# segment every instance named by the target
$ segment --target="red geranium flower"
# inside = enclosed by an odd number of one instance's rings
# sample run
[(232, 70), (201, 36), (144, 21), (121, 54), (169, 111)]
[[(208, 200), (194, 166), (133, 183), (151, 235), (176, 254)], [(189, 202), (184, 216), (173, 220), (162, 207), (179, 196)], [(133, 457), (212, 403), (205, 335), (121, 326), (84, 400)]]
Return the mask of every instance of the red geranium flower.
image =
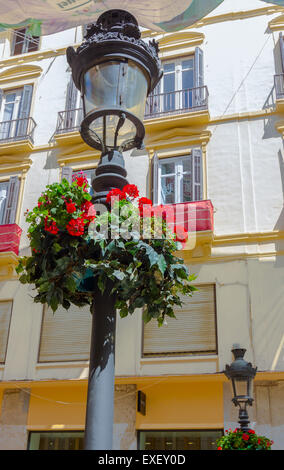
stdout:
[(222, 450), (222, 447), (220, 446), (216, 449), (218, 450)]
[(113, 197), (116, 200), (121, 200), (126, 199), (126, 195), (125, 192), (120, 190), (121, 189), (115, 188), (108, 192), (106, 199), (107, 203), (110, 203)]
[(57, 234), (59, 230), (57, 226), (55, 221), (49, 221), (47, 216), (45, 219), (45, 230), (50, 233), (54, 235), (56, 235)]
[(152, 205), (152, 201), (149, 199), (145, 197), (141, 197), (138, 202), (138, 206), (140, 214), (140, 217), (146, 216), (147, 217), (151, 217), (153, 214)]
[(66, 226), (66, 228), (69, 234), (73, 236), (80, 236), (84, 234), (84, 222), (83, 218), (78, 218), (76, 219), (71, 219), (69, 223)]
[(128, 185), (124, 186), (123, 191), (125, 193), (129, 196), (135, 198), (137, 198), (139, 196), (139, 192), (137, 186), (133, 184), (126, 184)]
[(85, 201), (81, 206), (81, 208), (80, 208), (83, 212), (83, 218), (87, 219), (90, 221), (91, 221), (95, 218), (96, 214), (96, 211), (94, 205), (89, 201)]
[(84, 191), (88, 191), (87, 190), (86, 186), (88, 185), (88, 181), (83, 172), (81, 172), (72, 176), (72, 180), (73, 182), (76, 181), (77, 185), (81, 187), (83, 187)]
[(242, 436), (242, 439), (246, 441), (248, 441), (250, 437), (249, 435), (244, 433)]
[(255, 431), (251, 429), (250, 429), (247, 431), (251, 434), (255, 434)]
[(188, 238), (188, 233), (184, 228), (183, 226), (177, 225), (175, 227), (174, 225), (174, 230), (173, 230), (176, 235), (176, 241), (181, 242), (185, 242)]
[(74, 213), (76, 210), (76, 206), (72, 201), (70, 198), (69, 202), (65, 202), (66, 204), (66, 209), (68, 213)]

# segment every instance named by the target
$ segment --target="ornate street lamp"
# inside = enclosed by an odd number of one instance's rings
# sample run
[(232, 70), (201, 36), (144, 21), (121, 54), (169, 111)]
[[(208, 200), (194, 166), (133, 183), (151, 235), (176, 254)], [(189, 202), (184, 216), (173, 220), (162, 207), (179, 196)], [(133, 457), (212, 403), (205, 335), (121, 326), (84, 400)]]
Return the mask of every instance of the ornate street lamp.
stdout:
[(84, 119), (81, 124), (80, 132), (83, 139), (88, 145), (102, 152), (102, 156), (96, 172), (96, 177), (93, 182), (93, 188), (96, 194), (95, 201), (104, 203), (107, 192), (114, 187), (121, 189), (127, 183), (125, 167), (121, 152), (142, 146), (145, 132), (143, 120), (147, 95), (154, 89), (162, 76), (161, 65), (158, 56), (158, 44), (153, 40), (147, 44), (142, 40), (136, 19), (128, 12), (121, 10), (110, 10), (101, 15), (95, 24), (88, 25), (84, 42), (75, 50), (71, 46), (67, 50), (67, 59), (72, 70), (72, 74), (75, 85), (82, 93)]
[[(143, 120), (147, 95), (154, 89), (162, 76), (161, 65), (158, 56), (158, 45), (154, 40), (147, 44), (142, 40), (136, 19), (128, 12), (121, 10), (110, 10), (101, 15), (95, 24), (88, 25), (84, 42), (75, 51), (71, 46), (67, 50), (67, 59), (72, 71), (73, 81), (82, 94), (84, 119), (81, 124), (80, 131), (83, 140), (90, 146), (101, 151), (101, 156), (92, 184), (95, 193), (94, 202), (106, 204), (106, 196), (111, 189), (116, 188), (122, 189), (127, 184), (125, 167), (122, 152), (128, 150), (142, 147), (145, 133)], [(94, 280), (93, 294), (92, 327), (88, 390), (85, 435), (85, 449), (112, 449), (113, 421), (115, 333), (116, 318), (115, 301), (115, 294), (112, 294), (112, 282), (108, 281), (103, 295)]]
[(248, 431), (249, 427), (249, 417), (247, 411), (247, 407), (248, 405), (252, 406), (253, 400), (252, 394), (253, 380), (256, 374), (257, 368), (253, 368), (251, 363), (244, 360), (244, 355), (247, 349), (240, 348), (239, 344), (234, 344), (232, 350), (234, 356), (234, 360), (229, 367), (227, 364), (224, 372), (227, 378), (231, 380), (233, 393), (233, 398), (232, 400), (235, 406), (239, 406), (239, 422), (240, 426), (243, 431)]

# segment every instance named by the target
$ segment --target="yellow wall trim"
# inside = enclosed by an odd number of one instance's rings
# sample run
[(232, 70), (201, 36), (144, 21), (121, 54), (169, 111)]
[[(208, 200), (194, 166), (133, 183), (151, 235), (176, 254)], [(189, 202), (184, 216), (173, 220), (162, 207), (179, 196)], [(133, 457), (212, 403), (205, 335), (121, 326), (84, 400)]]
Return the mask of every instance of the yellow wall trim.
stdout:
[(32, 65), (22, 65), (20, 66), (12, 67), (0, 73), (0, 85), (12, 82), (16, 80), (23, 79), (29, 79), (39, 77), (42, 72), (42, 68), (38, 66)]
[[(50, 49), (42, 51), (41, 50), (15, 56), (11, 56), (7, 58), (0, 60), (0, 67), (7, 67), (15, 65), (20, 65), (31, 62), (35, 61), (37, 62), (49, 58), (55, 57), (61, 55), (66, 55), (66, 47), (62, 47), (57, 49), (52, 50)], [(79, 45), (74, 45), (75, 49)]]
[(275, 18), (269, 22), (269, 28), (273, 31), (279, 31), (284, 30), (284, 14), (283, 14), (276, 18)]
[(18, 264), (19, 257), (13, 252), (0, 252), (0, 281), (15, 279), (19, 278), (18, 277), (17, 272), (16, 274), (15, 268)]

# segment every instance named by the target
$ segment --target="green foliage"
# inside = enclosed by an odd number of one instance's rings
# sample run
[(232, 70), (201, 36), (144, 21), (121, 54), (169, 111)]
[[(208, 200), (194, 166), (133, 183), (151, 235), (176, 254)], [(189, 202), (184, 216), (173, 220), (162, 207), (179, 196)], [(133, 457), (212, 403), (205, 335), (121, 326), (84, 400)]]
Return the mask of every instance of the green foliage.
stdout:
[(216, 441), (219, 450), (271, 450), (271, 446), (274, 442), (263, 436), (257, 435), (254, 430), (250, 429), (246, 432), (242, 431), (240, 428), (236, 428), (233, 432), (231, 429), (225, 431), (225, 435)]
[[(26, 219), (29, 224), (28, 232), (32, 251), (31, 256), (21, 258), (17, 269), (22, 283), (33, 284), (36, 291), (35, 302), (47, 303), (55, 312), (60, 305), (67, 309), (73, 304), (79, 306), (92, 305), (93, 279), (103, 293), (108, 279), (113, 280), (113, 291), (116, 296), (116, 307), (122, 318), (132, 313), (138, 308), (143, 308), (143, 321), (148, 322), (155, 317), (160, 327), (163, 323), (165, 316), (175, 317), (174, 308), (181, 305), (180, 294), (191, 296), (196, 289), (191, 283), (195, 277), (174, 253), (181, 248), (180, 243), (175, 241), (174, 233), (169, 234), (164, 220), (151, 217), (147, 220), (147, 230), (152, 236), (157, 225), (160, 232), (160, 238), (145, 238), (141, 233), (143, 222), (138, 209), (131, 200), (118, 201), (111, 212), (106, 211), (90, 221), (82, 210), (82, 205), (91, 198), (86, 191), (86, 186), (79, 186), (75, 180), (71, 185), (65, 181), (49, 185), (39, 199), (38, 206), (26, 215)], [(84, 219), (84, 234), (73, 236), (66, 228), (72, 219)], [(71, 213), (66, 211), (66, 201), (74, 203), (77, 209)], [(49, 228), (51, 223), (56, 224), (50, 232)]]

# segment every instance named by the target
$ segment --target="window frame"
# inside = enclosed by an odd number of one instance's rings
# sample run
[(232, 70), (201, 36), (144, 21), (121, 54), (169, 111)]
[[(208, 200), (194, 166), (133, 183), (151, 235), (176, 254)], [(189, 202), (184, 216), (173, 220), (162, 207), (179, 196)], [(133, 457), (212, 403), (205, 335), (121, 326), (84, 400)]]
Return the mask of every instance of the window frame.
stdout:
[[(182, 155), (174, 156), (163, 158), (159, 158), (158, 166), (157, 185), (158, 185), (157, 192), (157, 204), (172, 205), (170, 204), (189, 203), (204, 200), (203, 183), (203, 167), (202, 156), (201, 154), (200, 162), (199, 175), (200, 193), (201, 199), (195, 199), (195, 189), (194, 191), (196, 173), (195, 172), (197, 167), (195, 161), (194, 162), (195, 157), (192, 150), (191, 152)], [(167, 163), (175, 163), (175, 195), (174, 202), (169, 203), (165, 202), (162, 202), (162, 178), (167, 176), (162, 174), (162, 165)], [(182, 186), (183, 176), (188, 174), (192, 175), (191, 176), (191, 193), (192, 199), (189, 201), (185, 201), (181, 199), (182, 191)], [(180, 173), (180, 168), (182, 167), (182, 163), (186, 158), (190, 158), (190, 164), (191, 168), (190, 171), (184, 171)]]
[(0, 362), (0, 366), (2, 366), (6, 364), (7, 353), (8, 349), (10, 333), (11, 322), (12, 318), (13, 310), (13, 306), (14, 302), (13, 299), (0, 299), (0, 303), (5, 302), (10, 302), (11, 304), (10, 313), (10, 317), (7, 332), (7, 338), (4, 357), (3, 363), (1, 360)]
[[(27, 34), (27, 27), (23, 27), (21, 28), (17, 28), (13, 30), (13, 34), (11, 44), (11, 56), (16, 56), (39, 51), (40, 47), (40, 43), (41, 37), (39, 36), (33, 36), (29, 34)], [(18, 43), (22, 45), (20, 53), (15, 53), (15, 49)], [(37, 48), (32, 48), (30, 51), (30, 47), (31, 43), (32, 45), (36, 42)], [(20, 36), (20, 41), (17, 42), (17, 37), (19, 32), (24, 36)]]

